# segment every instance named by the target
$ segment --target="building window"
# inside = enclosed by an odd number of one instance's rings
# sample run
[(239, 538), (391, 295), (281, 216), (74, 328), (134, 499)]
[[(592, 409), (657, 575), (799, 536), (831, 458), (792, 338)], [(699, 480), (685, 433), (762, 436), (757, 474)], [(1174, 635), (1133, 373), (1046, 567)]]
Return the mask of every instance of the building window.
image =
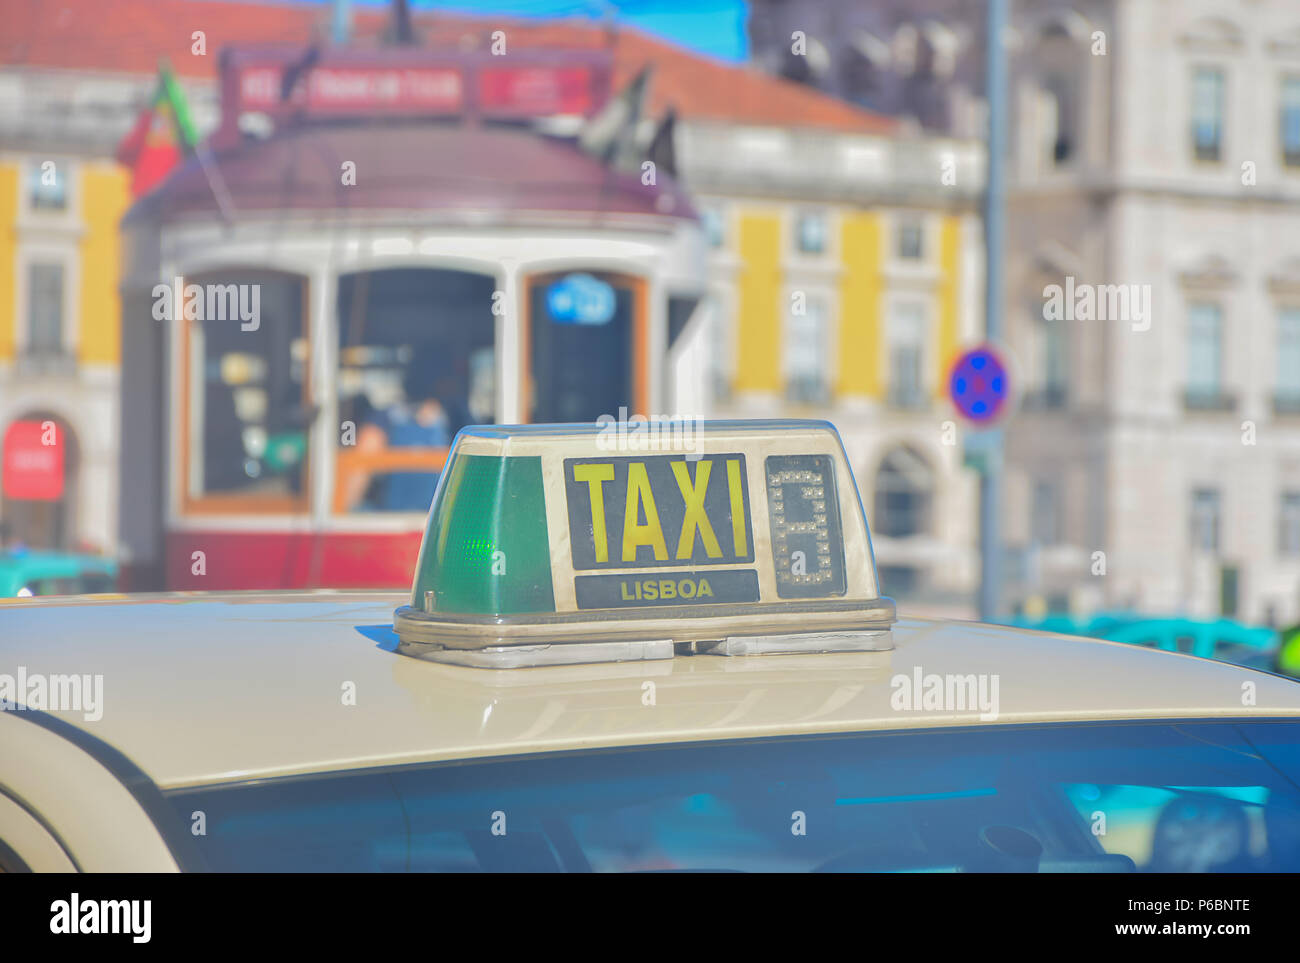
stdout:
[(28, 271), (27, 352), (31, 356), (48, 357), (63, 354), (64, 310), (64, 266), (59, 263), (32, 263)]
[(1041, 480), (1034, 483), (1031, 511), (1031, 537), (1034, 544), (1042, 546), (1051, 546), (1059, 544), (1061, 540), (1061, 510), (1058, 486), (1053, 481)]
[(65, 211), (68, 203), (65, 162), (41, 161), (29, 164), (27, 171), (27, 195), (30, 208), (35, 211)]
[(1069, 81), (1062, 74), (1051, 74), (1043, 86), (1048, 115), (1044, 127), (1045, 150), (1052, 166), (1064, 166), (1072, 156), (1074, 147), (1073, 130), (1074, 121)]
[(1198, 303), (1190, 306), (1188, 317), (1187, 346), (1188, 403), (1215, 401), (1221, 393), (1221, 373), (1222, 319), (1220, 305), (1209, 303)]
[(897, 250), (899, 258), (905, 260), (920, 260), (923, 256), (923, 230), (919, 220), (907, 219), (899, 224), (897, 236)]
[(1052, 408), (1061, 407), (1064, 403), (1068, 386), (1068, 356), (1066, 323), (1063, 319), (1044, 320), (1043, 388), (1046, 404)]
[(1291, 491), (1282, 493), (1280, 506), (1278, 535), (1280, 553), (1293, 556), (1300, 555), (1300, 491)]
[(825, 215), (819, 212), (803, 212), (798, 215), (796, 226), (797, 235), (796, 240), (798, 251), (803, 254), (818, 255), (825, 253), (827, 244), (827, 227)]
[(1200, 161), (1219, 161), (1221, 156), (1223, 129), (1224, 91), (1224, 75), (1221, 69), (1201, 67), (1196, 69), (1193, 78), (1192, 101), (1192, 133), (1195, 158)]
[(1282, 85), (1280, 124), (1280, 137), (1284, 163), (1290, 167), (1300, 167), (1300, 75), (1284, 78)]
[(906, 537), (926, 534), (930, 529), (930, 516), (934, 485), (933, 472), (925, 460), (909, 448), (901, 447), (889, 452), (882, 461), (875, 478), (874, 495), (874, 517), (871, 521), (873, 533), (891, 537)]
[(701, 212), (702, 223), (709, 246), (713, 248), (721, 248), (725, 245), (726, 237), (724, 218), (720, 210), (714, 207), (704, 207)]
[(889, 401), (894, 407), (911, 408), (921, 407), (924, 403), (924, 365), (926, 334), (926, 319), (924, 305), (918, 302), (907, 301), (896, 304), (889, 320)]
[(787, 397), (794, 401), (815, 402), (824, 401), (829, 397), (828, 382), (829, 360), (827, 347), (828, 325), (828, 312), (824, 300), (814, 297), (806, 297), (802, 312), (792, 311), (787, 326), (786, 356), (788, 360), (787, 375)]
[(1300, 306), (1282, 309), (1279, 316), (1277, 359), (1277, 380), (1275, 394), (1275, 400), (1278, 410), (1300, 411)]
[(848, 101), (870, 108), (878, 108), (877, 101), (890, 77), (888, 48), (881, 40), (869, 32), (864, 30), (858, 32), (852, 42), (844, 49), (838, 71), (841, 90)]
[(1194, 550), (1217, 552), (1220, 544), (1220, 496), (1218, 491), (1213, 489), (1195, 489), (1192, 494), (1190, 525), (1191, 545)]

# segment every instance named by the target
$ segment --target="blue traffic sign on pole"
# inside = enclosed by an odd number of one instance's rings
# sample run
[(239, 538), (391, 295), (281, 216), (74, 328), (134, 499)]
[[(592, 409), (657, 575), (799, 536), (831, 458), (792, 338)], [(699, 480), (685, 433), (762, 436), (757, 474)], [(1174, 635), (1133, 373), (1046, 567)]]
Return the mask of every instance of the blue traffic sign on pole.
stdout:
[[(986, 188), (984, 194), (985, 285), (985, 340), (997, 344), (1002, 336), (1005, 211), (1005, 186), (1008, 66), (1009, 52), (1007, 48), (1008, 0), (987, 0), (985, 28), (985, 99), (988, 107)], [(985, 622), (997, 618), (1002, 606), (1002, 552), (1000, 515), (1002, 506), (1002, 430), (996, 426), (986, 432), (989, 452), (980, 475), (979, 518), (981, 575), (978, 595), (980, 616)], [(1009, 386), (1003, 365), (1002, 399), (982, 422), (989, 425), (1008, 406), (1005, 393)]]
[(994, 424), (1007, 409), (1010, 396), (1010, 378), (1006, 364), (995, 350), (986, 344), (965, 351), (954, 364), (949, 381), (950, 398), (958, 412), (975, 425), (986, 426)]

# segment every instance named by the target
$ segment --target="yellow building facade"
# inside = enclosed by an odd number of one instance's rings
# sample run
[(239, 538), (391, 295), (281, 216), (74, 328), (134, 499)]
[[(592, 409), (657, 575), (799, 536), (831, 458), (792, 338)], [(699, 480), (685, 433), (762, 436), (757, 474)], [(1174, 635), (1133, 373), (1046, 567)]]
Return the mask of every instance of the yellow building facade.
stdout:
[(52, 422), (62, 434), (64, 485), (62, 498), (52, 501), (21, 500), (0, 492), (0, 521), (10, 543), (57, 549), (89, 548), (111, 551), (116, 541), (116, 516), (120, 301), (116, 287), (122, 264), (118, 224), (130, 204), (129, 174), (111, 159), (30, 151), (0, 153), (0, 437), (16, 421)]
[[(828, 376), (831, 397), (885, 400), (890, 381), (887, 322), (891, 223), (910, 215), (851, 210), (823, 215), (834, 221), (839, 236), (838, 259), (833, 266), (834, 284), (833, 336), (839, 348)], [(782, 237), (797, 213), (751, 212), (740, 202), (732, 218), (736, 228), (734, 246), (739, 267), (732, 335), (735, 357), (728, 393), (781, 395), (787, 386), (781, 357), (786, 343), (784, 325), (787, 309), (781, 293), (798, 280), (800, 269), (784, 263)], [(951, 368), (963, 342), (960, 319), (964, 264), (963, 217), (957, 213), (915, 218), (933, 222), (936, 232), (930, 288), (921, 297), (933, 307), (927, 333), (929, 395), (940, 399), (947, 393), (943, 375)], [(921, 262), (926, 262), (923, 237)]]
[(935, 189), (932, 204), (911, 197), (856, 204), (792, 190), (782, 199), (769, 190), (763, 196), (702, 192), (700, 206), (712, 247), (712, 354), (714, 394), (710, 415), (827, 418), (840, 428), (872, 527), (884, 590), (939, 613), (963, 614), (976, 579), (976, 481), (962, 461), (962, 426), (947, 398), (949, 373), (960, 352), (982, 340), (982, 232), (973, 194), (963, 204)]

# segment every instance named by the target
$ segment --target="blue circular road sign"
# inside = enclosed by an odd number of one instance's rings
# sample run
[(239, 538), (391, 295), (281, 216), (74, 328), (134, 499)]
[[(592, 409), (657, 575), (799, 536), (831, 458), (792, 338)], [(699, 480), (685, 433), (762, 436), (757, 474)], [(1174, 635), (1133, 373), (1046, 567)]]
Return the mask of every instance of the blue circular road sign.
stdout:
[(1006, 410), (1010, 392), (1010, 379), (1006, 365), (996, 351), (988, 345), (981, 345), (965, 352), (955, 361), (950, 378), (950, 398), (961, 416), (975, 423), (985, 425), (993, 423)]

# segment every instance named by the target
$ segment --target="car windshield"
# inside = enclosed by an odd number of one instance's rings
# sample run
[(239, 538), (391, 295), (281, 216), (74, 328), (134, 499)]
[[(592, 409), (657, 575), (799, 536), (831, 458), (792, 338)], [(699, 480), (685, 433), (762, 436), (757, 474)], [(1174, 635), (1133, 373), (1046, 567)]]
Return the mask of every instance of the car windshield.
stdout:
[(185, 824), (204, 826), (195, 837), (204, 867), (221, 871), (924, 871), (1159, 872), (1300, 870), (1300, 726), (1290, 722), (1065, 725), (893, 733), (613, 750), (475, 763), (404, 767), (181, 790), (167, 795)]

